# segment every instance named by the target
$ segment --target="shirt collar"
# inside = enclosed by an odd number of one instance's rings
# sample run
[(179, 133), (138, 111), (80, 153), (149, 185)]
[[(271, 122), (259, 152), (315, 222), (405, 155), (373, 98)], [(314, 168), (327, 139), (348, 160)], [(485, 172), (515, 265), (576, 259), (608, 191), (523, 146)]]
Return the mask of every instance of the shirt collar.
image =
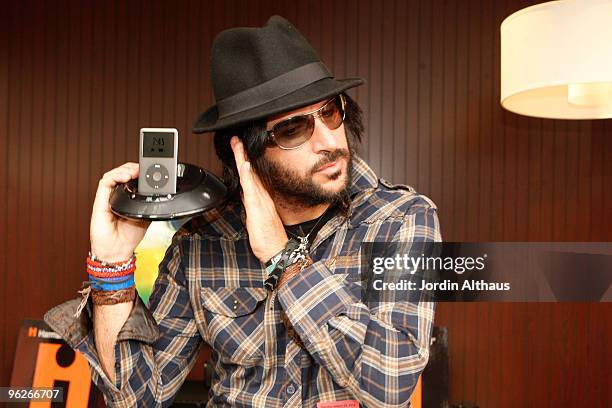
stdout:
[(378, 178), (374, 171), (373, 171), (361, 157), (355, 154), (352, 160), (352, 184), (350, 190), (351, 199), (353, 199), (357, 193), (378, 187)]

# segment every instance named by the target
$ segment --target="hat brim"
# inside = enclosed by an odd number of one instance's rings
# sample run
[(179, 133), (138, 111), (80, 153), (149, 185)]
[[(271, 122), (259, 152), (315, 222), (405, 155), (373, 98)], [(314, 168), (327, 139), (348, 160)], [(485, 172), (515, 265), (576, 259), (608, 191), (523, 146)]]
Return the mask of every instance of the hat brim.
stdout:
[(348, 89), (364, 84), (366, 82), (361, 78), (350, 78), (344, 79), (324, 78), (294, 92), (261, 105), (220, 119), (218, 115), (217, 105), (214, 105), (201, 114), (197, 119), (192, 130), (196, 134), (215, 131), (243, 124), (251, 121), (268, 117), (280, 113), (288, 111), (312, 104), (340, 93)]

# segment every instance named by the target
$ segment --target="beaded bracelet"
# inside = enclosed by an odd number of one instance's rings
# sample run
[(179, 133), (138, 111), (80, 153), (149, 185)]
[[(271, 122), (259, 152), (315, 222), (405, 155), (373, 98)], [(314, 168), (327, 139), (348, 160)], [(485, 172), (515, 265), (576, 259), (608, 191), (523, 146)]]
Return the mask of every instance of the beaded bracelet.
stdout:
[(105, 266), (109, 266), (113, 267), (131, 262), (134, 257), (135, 257), (135, 253), (133, 253), (131, 257), (128, 259), (123, 261), (115, 262), (108, 262), (99, 258), (97, 258), (90, 250), (88, 253), (88, 261), (101, 265)]
[(112, 273), (118, 273), (132, 269), (134, 269), (136, 260), (135, 254), (133, 254), (128, 260), (114, 263), (110, 263), (97, 259), (90, 251), (86, 261), (87, 265), (88, 272), (101, 273), (105, 274)]
[(121, 276), (126, 276), (134, 273), (136, 266), (136, 257), (134, 253), (128, 260), (114, 263), (109, 263), (98, 259), (90, 252), (86, 261), (88, 274), (95, 279), (96, 278), (109, 278)]
[(115, 266), (101, 266), (100, 264), (94, 263), (88, 258), (87, 265), (90, 269), (101, 272), (108, 271), (118, 272), (132, 268), (135, 264), (135, 255), (129, 261), (123, 264)]
[(98, 272), (88, 269), (88, 274), (96, 278), (112, 278), (119, 277), (128, 276), (135, 273), (135, 265), (133, 268), (122, 271), (117, 273), (113, 272)]
[(87, 265), (87, 270), (88, 274), (94, 276), (103, 278), (104, 277), (108, 277), (123, 276), (131, 274), (135, 272), (136, 266), (134, 257), (134, 261), (127, 266), (129, 267), (113, 269), (108, 267), (101, 268), (97, 267), (90, 266), (92, 265)]

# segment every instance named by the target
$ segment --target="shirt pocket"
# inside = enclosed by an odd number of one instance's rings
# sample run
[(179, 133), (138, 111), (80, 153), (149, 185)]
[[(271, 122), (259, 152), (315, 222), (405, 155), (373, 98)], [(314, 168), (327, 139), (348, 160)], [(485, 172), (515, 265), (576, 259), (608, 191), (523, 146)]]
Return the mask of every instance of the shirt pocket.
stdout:
[(262, 304), (267, 296), (267, 290), (263, 288), (240, 287), (232, 288), (222, 287), (224, 288), (201, 288), (201, 299), (208, 330), (208, 335), (210, 344), (224, 362), (245, 365), (255, 365), (263, 360), (264, 348), (264, 308)]

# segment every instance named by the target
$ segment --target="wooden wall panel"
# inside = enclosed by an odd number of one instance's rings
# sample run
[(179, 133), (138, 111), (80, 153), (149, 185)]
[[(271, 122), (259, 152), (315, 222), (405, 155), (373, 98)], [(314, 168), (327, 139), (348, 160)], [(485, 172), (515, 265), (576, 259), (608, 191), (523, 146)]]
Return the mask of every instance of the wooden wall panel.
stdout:
[[(351, 91), (363, 108), (367, 134), (360, 152), (380, 175), (394, 182), (408, 183), (437, 202), (445, 241), (612, 241), (612, 121), (559, 121), (524, 118), (502, 110), (499, 104), (499, 26), (505, 16), (536, 1), (444, 0), (327, 1), (253, 0), (204, 1), (30, 0), (2, 3), (0, 17), (0, 148), (1, 237), (0, 384), (8, 384), (18, 324), (22, 318), (40, 318), (46, 309), (74, 295), (84, 277), (83, 260), (89, 245), (89, 216), (98, 179), (106, 170), (137, 158), (138, 128), (146, 126), (177, 127), (182, 137), (179, 159), (219, 171), (209, 135), (190, 135), (190, 128), (198, 113), (211, 104), (209, 52), (214, 35), (227, 27), (262, 25), (271, 14), (285, 15), (304, 33), (338, 77), (362, 76), (368, 84)], [(439, 304), (436, 324), (449, 326), (451, 401), (472, 400), (482, 407), (605, 406), (610, 400), (611, 304)]]

